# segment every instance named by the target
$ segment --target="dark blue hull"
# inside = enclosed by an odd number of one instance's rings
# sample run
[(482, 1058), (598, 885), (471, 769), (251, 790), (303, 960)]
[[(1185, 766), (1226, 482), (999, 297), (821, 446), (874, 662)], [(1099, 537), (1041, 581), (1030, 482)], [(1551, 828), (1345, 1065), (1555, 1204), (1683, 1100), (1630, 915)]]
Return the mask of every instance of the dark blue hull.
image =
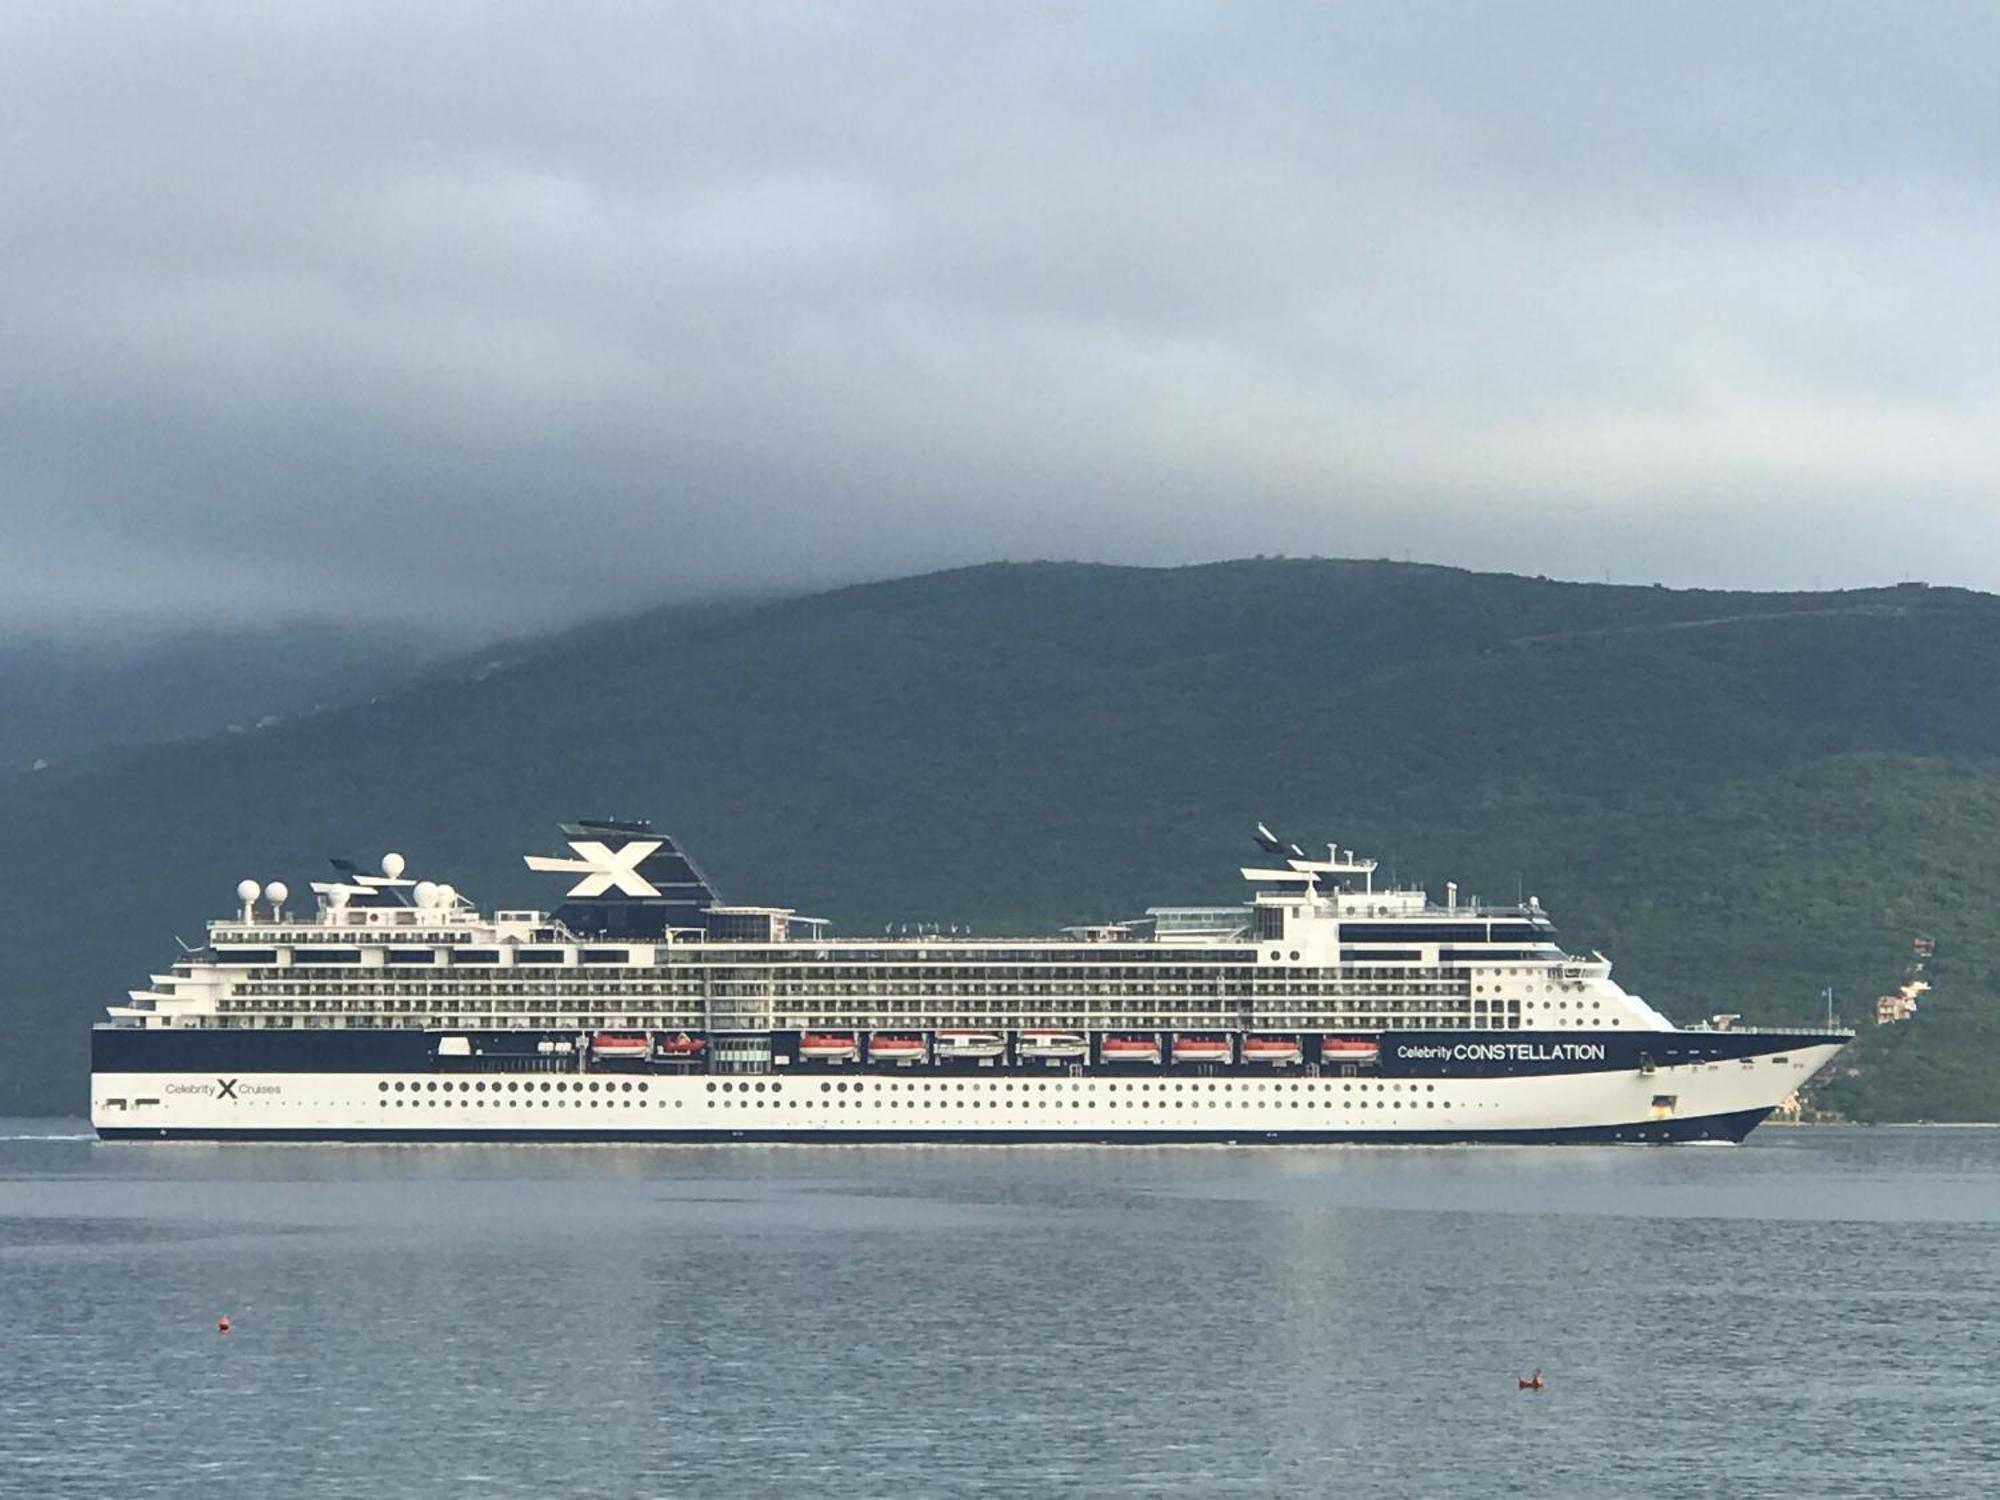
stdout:
[(786, 1130), (732, 1129), (629, 1130), (555, 1129), (392, 1129), (340, 1131), (269, 1129), (184, 1130), (104, 1127), (97, 1133), (105, 1140), (255, 1141), (309, 1143), (452, 1143), (483, 1142), (557, 1144), (630, 1143), (705, 1144), (1065, 1144), (1154, 1145), (1220, 1144), (1239, 1145), (1669, 1144), (1699, 1142), (1741, 1143), (1771, 1112), (1762, 1108), (1729, 1114), (1619, 1125), (1523, 1130), (1287, 1130), (1283, 1132), (1216, 1130), (1025, 1129), (927, 1130), (919, 1128)]

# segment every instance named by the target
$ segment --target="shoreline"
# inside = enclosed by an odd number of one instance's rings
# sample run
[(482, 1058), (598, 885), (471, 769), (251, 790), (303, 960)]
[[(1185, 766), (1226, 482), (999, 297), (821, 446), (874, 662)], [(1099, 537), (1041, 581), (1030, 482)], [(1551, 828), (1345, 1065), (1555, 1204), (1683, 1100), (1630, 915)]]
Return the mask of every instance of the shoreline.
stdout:
[(1830, 1120), (1788, 1120), (1768, 1119), (1760, 1125), (1760, 1129), (1841, 1127), (1898, 1129), (1907, 1128), (1953, 1129), (2000, 1129), (2000, 1121), (1955, 1121), (1913, 1120), (1880, 1121)]

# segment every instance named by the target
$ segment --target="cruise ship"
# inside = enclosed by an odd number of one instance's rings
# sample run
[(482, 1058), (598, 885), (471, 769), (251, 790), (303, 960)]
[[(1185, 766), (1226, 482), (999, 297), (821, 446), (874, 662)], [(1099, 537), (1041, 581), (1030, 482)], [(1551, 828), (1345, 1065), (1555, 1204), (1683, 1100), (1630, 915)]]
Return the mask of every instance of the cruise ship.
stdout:
[(789, 908), (727, 904), (677, 842), (643, 822), (595, 820), (562, 825), (567, 854), (526, 856), (529, 869), (570, 882), (555, 910), (481, 910), (449, 884), (413, 877), (394, 853), (372, 873), (341, 859), (299, 912), (283, 882), (242, 881), (235, 911), (92, 1030), (92, 1122), (103, 1139), (366, 1141), (1588, 1143), (1738, 1142), (1834, 1057), (1850, 1032), (1737, 1028), (1725, 1017), (1684, 1029), (1613, 981), (1604, 956), (1566, 953), (1537, 899), (1506, 908), (1377, 885), (1375, 862), (1331, 844), (1319, 859), (1259, 826), (1239, 905), (1150, 908), (1137, 919), (1005, 939), (931, 930), (853, 937)]

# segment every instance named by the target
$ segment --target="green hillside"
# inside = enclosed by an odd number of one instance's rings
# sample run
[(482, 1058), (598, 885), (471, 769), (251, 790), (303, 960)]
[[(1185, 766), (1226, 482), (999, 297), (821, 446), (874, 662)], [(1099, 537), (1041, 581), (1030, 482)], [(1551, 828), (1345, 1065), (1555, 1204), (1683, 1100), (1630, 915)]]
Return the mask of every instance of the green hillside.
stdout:
[(2000, 599), (1918, 586), (1828, 594), (1749, 594), (1583, 585), (1384, 563), (1260, 560), (1164, 571), (1056, 564), (982, 567), (757, 606), (665, 610), (485, 653), (366, 705), (242, 735), (107, 753), (0, 781), (9, 857), (0, 864), (0, 989), (16, 1038), (0, 1066), (0, 1110), (76, 1110), (83, 1099), (85, 1027), (228, 903), (239, 877), (314, 879), (330, 853), (372, 858), (390, 847), (489, 905), (550, 902), (518, 854), (550, 848), (561, 816), (649, 816), (681, 838), (731, 898), (796, 904), (856, 931), (919, 918), (1001, 932), (1131, 913), (1151, 902), (1231, 898), (1254, 819), (1308, 845), (1336, 837), (1436, 890), (1541, 896), (1574, 948), (1606, 950), (1625, 983), (1682, 1019), (1730, 1009), (1756, 1021), (1809, 1020), (1832, 983), (1849, 1017), (1899, 977), (1916, 931), (1939, 939), (1938, 987), (1918, 1019), (1857, 1046), (1861, 1076), (1838, 1079), (1828, 1096), (1874, 1117), (2000, 1118), (1993, 1045), (2000, 990)]

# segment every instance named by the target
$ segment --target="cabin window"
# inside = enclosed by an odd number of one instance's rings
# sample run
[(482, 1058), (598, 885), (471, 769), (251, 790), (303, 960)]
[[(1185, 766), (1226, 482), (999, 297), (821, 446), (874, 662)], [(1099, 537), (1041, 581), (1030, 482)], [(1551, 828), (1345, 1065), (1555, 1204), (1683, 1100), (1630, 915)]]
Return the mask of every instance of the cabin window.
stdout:
[(299, 965), (359, 964), (362, 958), (359, 949), (310, 948), (294, 948), (293, 963)]

